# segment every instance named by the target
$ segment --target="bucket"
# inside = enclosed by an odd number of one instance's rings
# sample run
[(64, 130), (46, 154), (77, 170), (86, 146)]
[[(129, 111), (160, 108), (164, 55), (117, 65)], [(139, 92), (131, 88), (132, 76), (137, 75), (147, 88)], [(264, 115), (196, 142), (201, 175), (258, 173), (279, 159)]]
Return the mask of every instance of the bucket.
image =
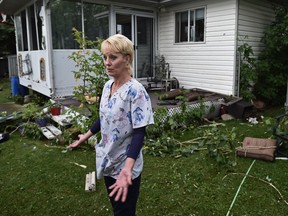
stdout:
[(29, 95), (29, 89), (27, 87), (20, 85), (19, 81), (19, 77), (17, 76), (11, 76), (11, 82), (12, 96), (16, 96), (20, 95), (22, 96)]
[(18, 96), (20, 92), (19, 81), (19, 77), (17, 76), (11, 76), (11, 84), (12, 96)]

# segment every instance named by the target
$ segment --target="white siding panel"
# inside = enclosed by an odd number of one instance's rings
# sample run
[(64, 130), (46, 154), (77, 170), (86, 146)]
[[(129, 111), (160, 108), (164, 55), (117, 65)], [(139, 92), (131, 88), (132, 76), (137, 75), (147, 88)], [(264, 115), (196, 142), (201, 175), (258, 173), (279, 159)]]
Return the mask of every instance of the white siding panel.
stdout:
[[(166, 61), (170, 63), (171, 76), (178, 79), (181, 87), (188, 88), (200, 88), (229, 95), (233, 94), (234, 88), (234, 81), (236, 42), (236, 0), (205, 0), (203, 1), (192, 1), (188, 4), (176, 6), (172, 8), (167, 8), (165, 12), (159, 12), (159, 53), (165, 55)], [(175, 44), (175, 12), (200, 7), (206, 7), (206, 31), (205, 42), (197, 43), (189, 43)]]
[[(237, 45), (239, 46), (246, 42), (253, 48), (254, 57), (257, 57), (263, 49), (265, 47), (261, 41), (264, 32), (267, 26), (269, 26), (274, 19), (275, 15), (274, 16), (274, 11), (272, 5), (272, 1), (270, 2), (263, 0), (239, 0), (238, 28), (238, 38)], [(236, 70), (237, 78), (239, 73), (241, 77), (241, 71)], [(238, 66), (241, 62), (237, 62)], [(236, 59), (239, 59), (238, 55)]]
[(239, 0), (239, 23), (238, 27), (239, 45), (243, 44), (243, 41), (247, 42), (248, 44), (252, 46), (255, 55), (256, 57), (263, 48), (263, 44), (261, 43), (261, 39), (264, 31), (269, 24), (273, 21), (274, 17), (274, 12), (272, 7), (272, 3), (267, 1), (253, 0)]

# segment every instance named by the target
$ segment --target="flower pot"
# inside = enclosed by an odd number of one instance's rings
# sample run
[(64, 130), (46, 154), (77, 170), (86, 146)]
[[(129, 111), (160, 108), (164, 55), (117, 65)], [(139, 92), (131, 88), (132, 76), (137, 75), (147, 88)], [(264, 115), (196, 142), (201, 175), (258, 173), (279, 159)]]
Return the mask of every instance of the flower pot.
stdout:
[(61, 113), (61, 107), (52, 107), (51, 106), (50, 111), (53, 116), (60, 115)]
[(34, 120), (37, 125), (41, 127), (45, 127), (47, 124), (47, 119), (45, 118), (41, 118), (39, 119), (37, 118)]

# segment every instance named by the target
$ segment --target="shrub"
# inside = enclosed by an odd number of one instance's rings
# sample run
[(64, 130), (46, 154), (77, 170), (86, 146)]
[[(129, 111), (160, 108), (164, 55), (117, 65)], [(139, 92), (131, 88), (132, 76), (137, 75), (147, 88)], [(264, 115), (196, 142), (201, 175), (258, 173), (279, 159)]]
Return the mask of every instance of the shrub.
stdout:
[(287, 77), (288, 66), (287, 64), (288, 42), (288, 9), (283, 7), (278, 7), (274, 9), (276, 14), (275, 21), (265, 30), (262, 40), (266, 48), (261, 53), (256, 67), (258, 80), (255, 85), (254, 91), (258, 98), (262, 99), (268, 103), (278, 104), (282, 104), (284, 102), (286, 93)]

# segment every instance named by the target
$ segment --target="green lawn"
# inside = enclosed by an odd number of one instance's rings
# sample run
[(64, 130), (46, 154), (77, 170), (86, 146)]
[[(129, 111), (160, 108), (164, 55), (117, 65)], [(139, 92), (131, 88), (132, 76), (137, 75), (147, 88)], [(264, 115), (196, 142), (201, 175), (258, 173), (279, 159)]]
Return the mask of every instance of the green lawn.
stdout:
[[(112, 215), (110, 204), (105, 189), (103, 180), (97, 180), (96, 192), (84, 192), (85, 174), (95, 170), (95, 153), (91, 147), (85, 146), (73, 151), (66, 151), (65, 146), (51, 146), (49, 140), (33, 140), (19, 136), (19, 132), (14, 132), (8, 141), (0, 144), (0, 163), (1, 167), (0, 182), (0, 216), (47, 215), (77, 215), (81, 216), (91, 215), (104, 216)], [(226, 215), (244, 176), (252, 163), (252, 159), (237, 158), (237, 165), (233, 169), (217, 164), (214, 159), (207, 156), (205, 150), (201, 150), (188, 157), (173, 158), (169, 156), (163, 157), (155, 157), (148, 155), (144, 155), (145, 160), (141, 191), (138, 206), (138, 216), (153, 216)], [(279, 191), (283, 196), (288, 201), (288, 186), (286, 182), (288, 178), (288, 162), (280, 160), (269, 162), (257, 160), (248, 174), (254, 177), (247, 177), (243, 184), (232, 206), (230, 214), (236, 216), (249, 215), (254, 216), (287, 215), (288, 206), (280, 196)], [(242, 140), (247, 136), (265, 138), (272, 137), (271, 133), (264, 124), (251, 125), (236, 119), (225, 123), (227, 128), (237, 127), (238, 140)], [(273, 116), (281, 113), (285, 110), (277, 108), (269, 110), (263, 114)], [(194, 137), (193, 131), (188, 131), (180, 137), (183, 141)], [(75, 163), (86, 165), (86, 169), (76, 165)], [(272, 184), (276, 189), (267, 184), (263, 180)]]
[(11, 90), (11, 84), (9, 78), (5, 77), (1, 77), (0, 80), (0, 89), (3, 89), (0, 92), (0, 104), (6, 103), (9, 102), (13, 102), (13, 100), (11, 96), (12, 95)]
[[(0, 145), (0, 162), (1, 166), (0, 187), (1, 194), (0, 201), (0, 215), (107, 215), (112, 215), (105, 189), (102, 181), (97, 181), (97, 192), (84, 192), (85, 174), (95, 170), (94, 152), (88, 148), (84, 148), (64, 153), (64, 148), (46, 147), (44, 142), (34, 141), (20, 137), (15, 134), (10, 140)], [(239, 185), (243, 178), (242, 174), (246, 172), (253, 160), (237, 158), (238, 165), (233, 172), (229, 171), (218, 165), (202, 151), (190, 157), (174, 159), (169, 157), (162, 158), (145, 155), (145, 167), (140, 197), (138, 207), (138, 215), (225, 215), (227, 212)], [(256, 179), (247, 178), (243, 185), (232, 209), (231, 215), (286, 215), (288, 207), (280, 197), (276, 190)], [(285, 182), (288, 178), (288, 161), (277, 161), (273, 163), (261, 161), (256, 161), (249, 174), (257, 178), (263, 179), (270, 178), (272, 183), (282, 194), (284, 198), (288, 198), (288, 186)], [(86, 170), (78, 166), (74, 162), (88, 166)]]

